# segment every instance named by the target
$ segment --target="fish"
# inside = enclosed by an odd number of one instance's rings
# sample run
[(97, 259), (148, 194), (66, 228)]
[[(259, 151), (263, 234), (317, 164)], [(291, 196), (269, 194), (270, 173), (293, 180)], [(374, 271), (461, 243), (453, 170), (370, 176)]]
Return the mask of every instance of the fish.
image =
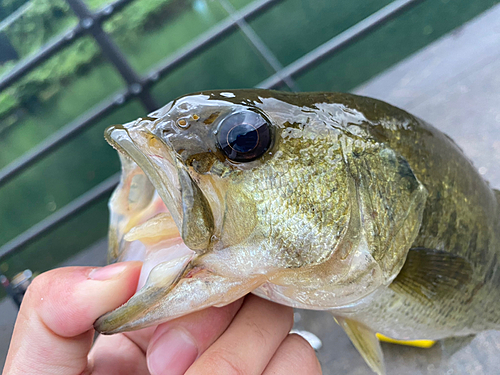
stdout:
[(96, 320), (94, 329), (106, 335), (152, 326), (211, 306), (224, 306), (249, 293), (294, 308), (323, 310), (332, 314), (374, 373), (385, 374), (383, 355), (377, 333), (395, 340), (467, 340), (481, 331), (500, 328), (499, 219), (499, 191), (491, 188), (451, 138), (422, 120), (391, 105), (375, 99), (343, 93), (296, 93), (252, 89), (207, 91), (182, 96), (154, 112), (129, 123), (108, 127), (104, 137), (118, 152), (122, 165), (121, 181), (110, 199), (109, 261), (142, 260), (143, 264), (137, 292), (128, 302)]

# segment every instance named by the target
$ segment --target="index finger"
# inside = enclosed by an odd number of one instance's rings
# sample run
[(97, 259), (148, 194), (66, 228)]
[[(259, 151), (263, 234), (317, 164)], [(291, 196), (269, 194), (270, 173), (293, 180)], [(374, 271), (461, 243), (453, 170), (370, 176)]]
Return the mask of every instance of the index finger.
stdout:
[(94, 321), (102, 314), (117, 307), (127, 301), (134, 293), (137, 283), (141, 266), (141, 262), (125, 262), (98, 269), (87, 267), (71, 267), (52, 270), (37, 277), (29, 287), (22, 304), (16, 323), (3, 374), (7, 375), (20, 374), (81, 374), (87, 368), (87, 356), (92, 343)]

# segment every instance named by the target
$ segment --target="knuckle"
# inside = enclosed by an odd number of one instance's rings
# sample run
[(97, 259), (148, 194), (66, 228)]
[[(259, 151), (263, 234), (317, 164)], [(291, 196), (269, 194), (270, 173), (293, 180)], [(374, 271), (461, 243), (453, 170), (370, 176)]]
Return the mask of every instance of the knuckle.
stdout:
[(277, 318), (277, 322), (279, 322), (282, 327), (286, 329), (287, 333), (292, 329), (294, 323), (293, 308), (288, 306), (277, 304), (273, 302), (272, 303), (272, 308), (276, 311), (274, 312)]
[(219, 321), (228, 324), (231, 322), (241, 306), (243, 301), (242, 299), (235, 301), (228, 305), (221, 307), (212, 307), (210, 308), (214, 314), (215, 315), (219, 317)]
[(266, 346), (267, 342), (268, 342), (269, 338), (272, 334), (262, 326), (261, 326), (255, 322), (251, 321), (253, 322), (248, 322), (247, 325), (252, 334), (251, 335), (253, 340), (254, 340), (261, 345)]
[(261, 298), (254, 295), (248, 296), (250, 303), (259, 305), (259, 309), (266, 312), (266, 316), (273, 319), (275, 323), (275, 328), (286, 330), (287, 333), (292, 329), (294, 321), (293, 312), (293, 308), (291, 307), (275, 303)]
[(295, 333), (293, 333), (288, 336), (288, 340), (290, 340), (292, 346), (295, 350), (299, 350), (302, 352), (311, 353), (315, 353), (314, 350), (307, 340), (305, 339), (301, 336)]
[(82, 320), (81, 307), (75, 302), (74, 293), (75, 288), (72, 283), (71, 274), (72, 270), (59, 269), (56, 269), (43, 273), (34, 278), (27, 290), (20, 310), (27, 316), (35, 316), (53, 333), (59, 336), (66, 337), (72, 336), (79, 333), (80, 326), (78, 320)]
[(43, 273), (35, 277), (27, 288), (23, 301), (27, 301), (31, 305), (35, 307), (39, 307), (41, 303), (40, 302), (45, 300), (47, 302), (53, 299), (54, 296), (60, 296), (61, 289), (62, 289), (58, 282), (61, 271), (59, 269), (55, 269)]

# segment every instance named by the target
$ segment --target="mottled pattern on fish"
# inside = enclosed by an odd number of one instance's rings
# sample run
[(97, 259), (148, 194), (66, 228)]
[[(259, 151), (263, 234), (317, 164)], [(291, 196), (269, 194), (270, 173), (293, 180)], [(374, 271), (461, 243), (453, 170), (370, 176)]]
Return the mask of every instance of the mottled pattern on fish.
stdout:
[(400, 109), (374, 99), (339, 93), (288, 93), (260, 90), (238, 90), (212, 91), (184, 96), (142, 119), (110, 128), (105, 137), (122, 154), (123, 178), (111, 201), (110, 252), (112, 259), (144, 259), (140, 290), (125, 305), (101, 317), (94, 326), (104, 333), (121, 332), (159, 323), (210, 306), (223, 306), (249, 292), (294, 307), (330, 310), (373, 370), (384, 374), (382, 354), (375, 331), (396, 339), (436, 339), (473, 334), (488, 329), (500, 328), (500, 279), (497, 256), (500, 250), (499, 193), (491, 189), (452, 140), (431, 126)]
[(470, 277), (465, 285), (453, 285), (436, 291), (436, 295), (408, 294), (399, 294), (389, 289), (372, 300), (366, 308), (360, 309), (352, 315), (392, 337), (403, 338), (438, 338), (475, 333), (488, 329), (498, 329), (500, 322), (500, 275), (498, 271), (499, 239), (500, 229), (499, 222), (498, 193), (489, 187), (455, 143), (448, 137), (422, 121), (387, 104), (363, 98), (364, 108), (357, 106), (367, 117), (381, 124), (367, 129), (370, 135), (391, 147), (405, 157), (417, 177), (429, 192), (419, 234), (411, 247), (438, 250), (462, 257), (470, 263), (471, 271)]

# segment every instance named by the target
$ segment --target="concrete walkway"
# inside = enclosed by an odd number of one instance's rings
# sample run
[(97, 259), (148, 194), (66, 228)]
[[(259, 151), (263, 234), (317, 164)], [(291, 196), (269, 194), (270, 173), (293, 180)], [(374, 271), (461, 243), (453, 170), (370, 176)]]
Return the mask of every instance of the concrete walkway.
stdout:
[[(400, 107), (422, 118), (451, 136), (462, 148), (493, 187), (500, 188), (500, 87), (500, 4), (451, 34), (432, 44), (356, 90), (357, 94), (375, 97)], [(458, 374), (477, 375), (498, 373), (500, 366), (500, 332), (486, 332), (478, 336), (470, 345), (454, 354), (450, 359), (443, 359), (439, 346), (429, 349), (418, 349), (387, 344), (383, 344), (388, 374)], [(297, 328), (310, 330), (322, 340), (323, 345), (318, 354), (325, 375), (358, 375), (371, 373), (346, 336), (327, 313), (310, 311), (297, 311)], [(12, 302), (5, 300), (0, 305), (0, 364), (2, 368), (16, 312)], [(100, 265), (105, 263), (105, 244), (102, 242), (67, 262), (68, 265)]]

